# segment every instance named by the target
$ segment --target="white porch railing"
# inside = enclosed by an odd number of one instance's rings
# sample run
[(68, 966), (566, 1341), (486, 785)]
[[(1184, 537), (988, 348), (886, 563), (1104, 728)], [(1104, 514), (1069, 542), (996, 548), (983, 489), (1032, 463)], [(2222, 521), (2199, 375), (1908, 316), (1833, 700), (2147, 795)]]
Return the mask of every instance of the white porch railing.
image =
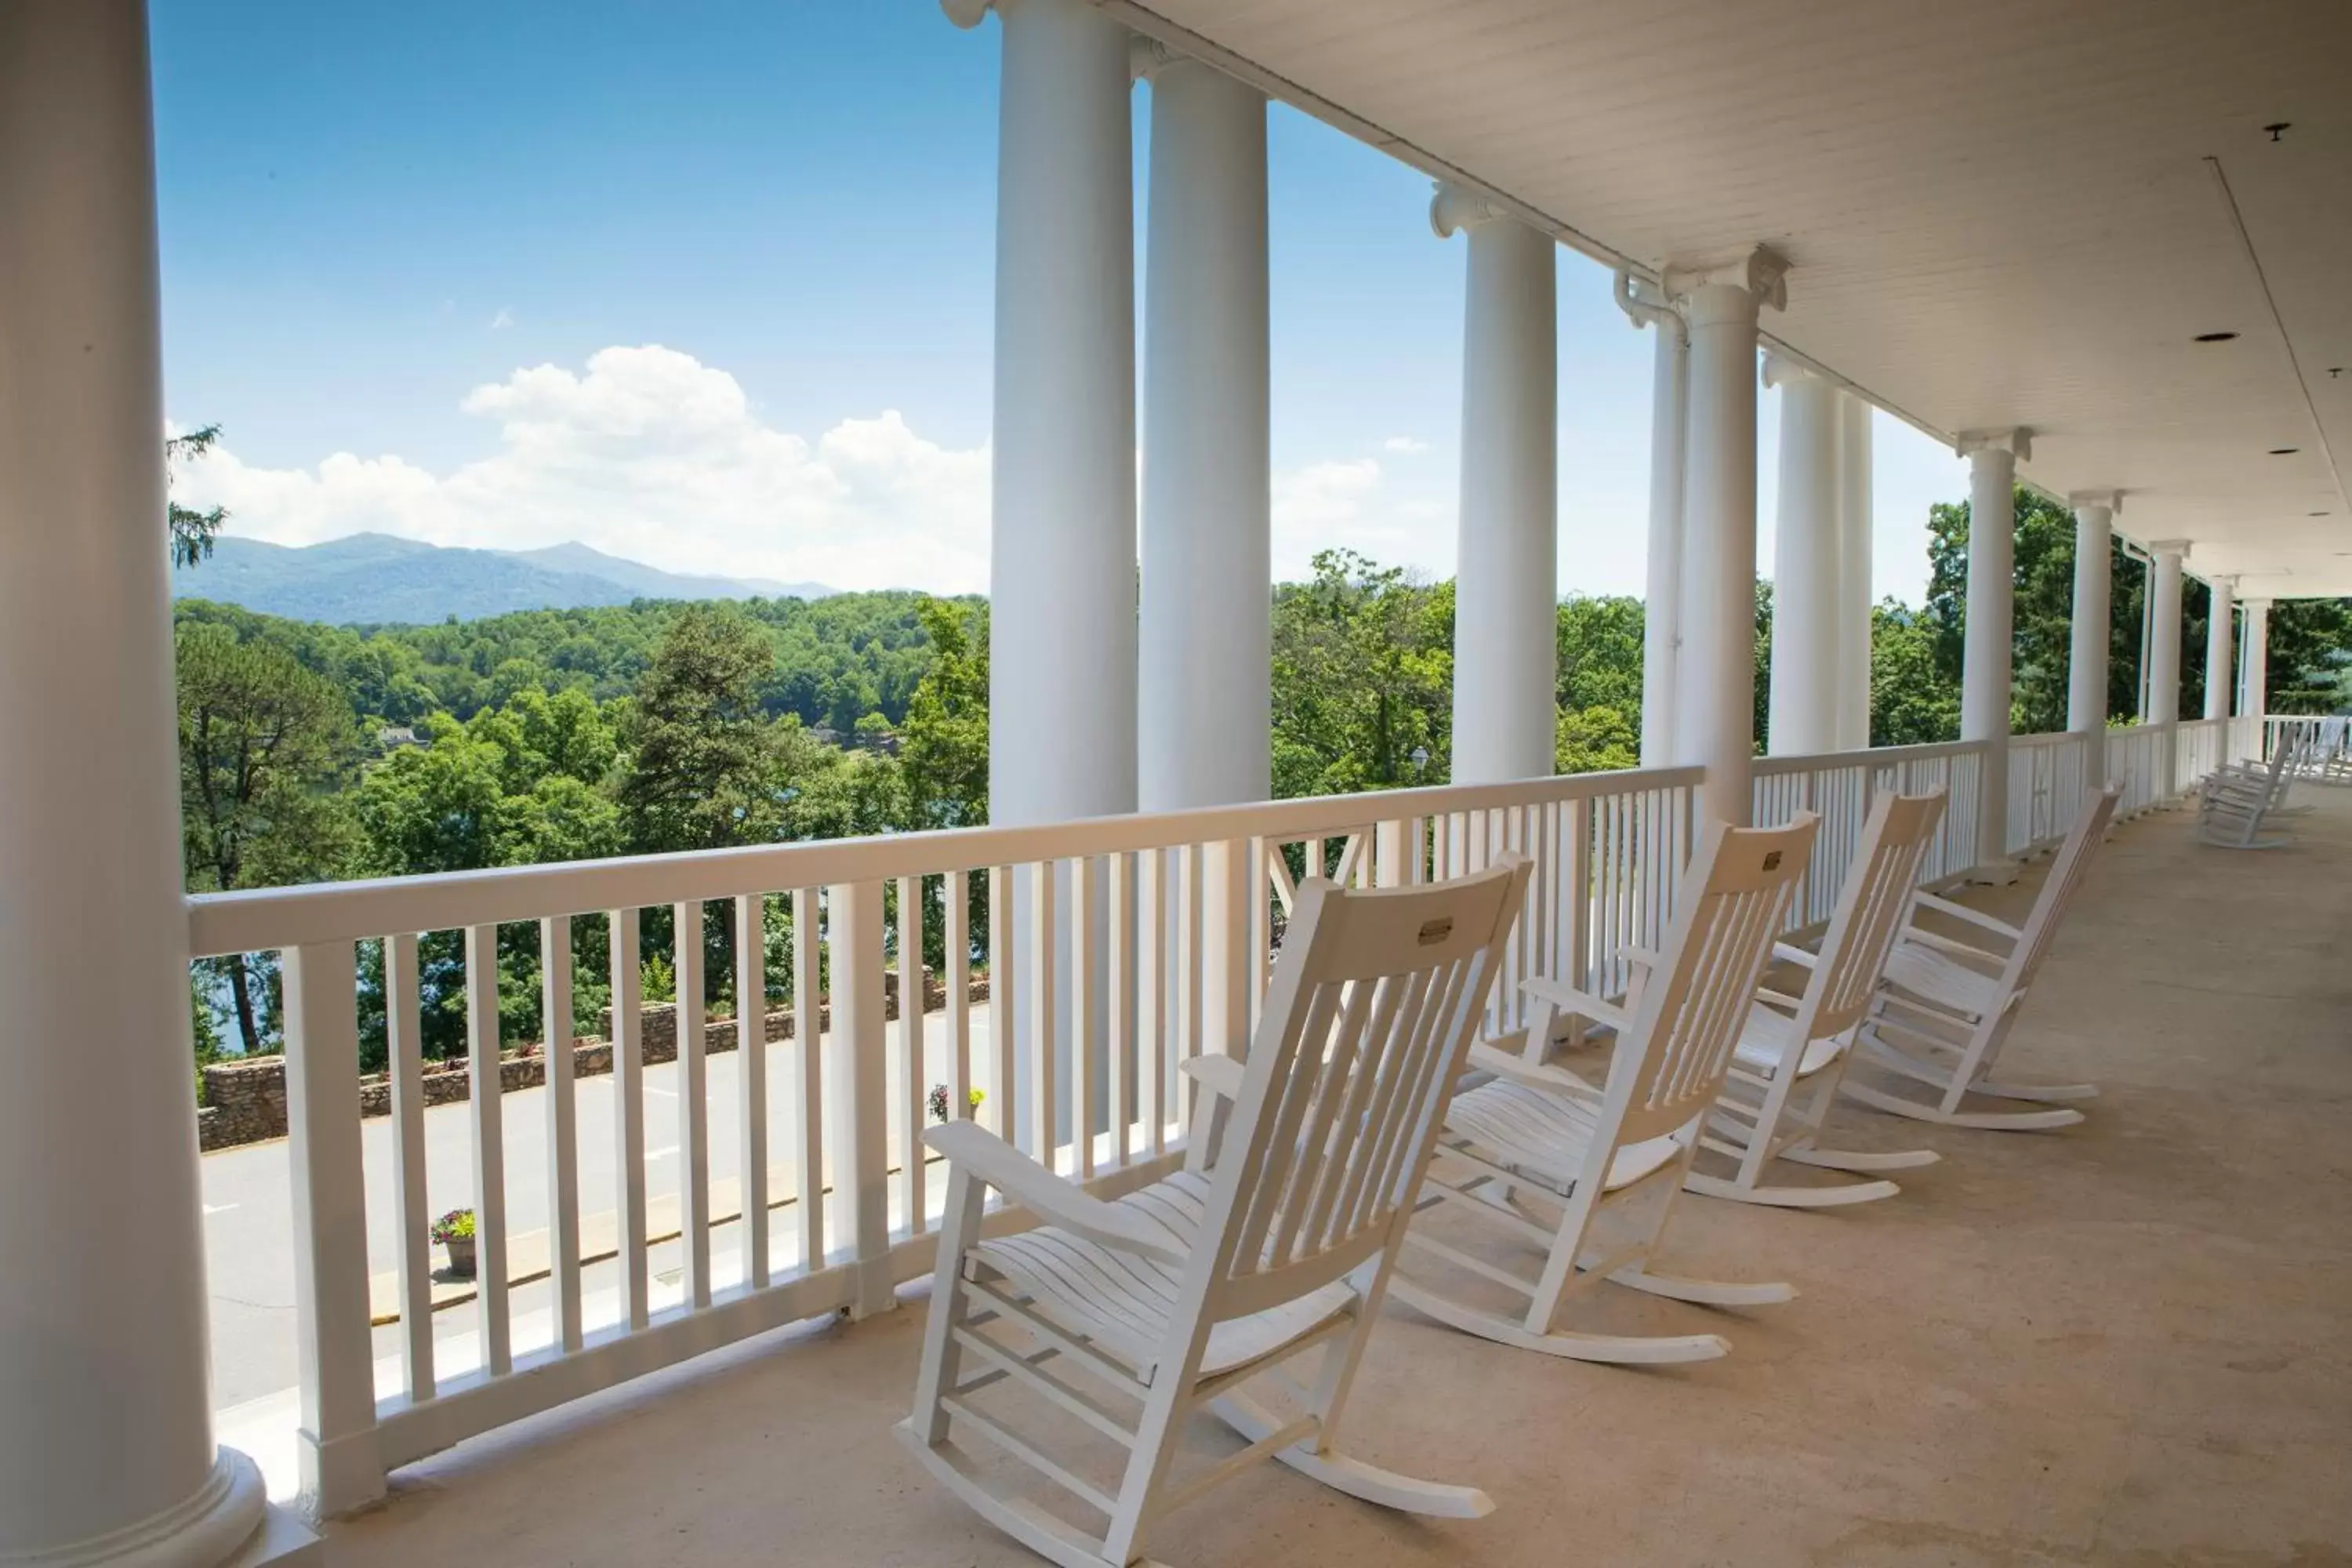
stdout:
[[(1181, 1145), (1179, 1061), (1239, 1047), (1297, 876), (1313, 865), (1349, 883), (1404, 883), (1527, 851), (1537, 867), (1496, 1004), (1497, 1027), (1518, 1017), (1517, 977), (1545, 971), (1621, 990), (1622, 946), (1656, 941), (1689, 841), (1696, 768), (1318, 799), (1024, 828), (990, 828), (207, 896), (190, 900), (194, 953), (281, 952), (295, 1218), (302, 1487), (324, 1513), (341, 1512), (380, 1495), (386, 1471), (472, 1435), (773, 1327), (830, 1311), (881, 1310), (896, 1284), (927, 1271), (940, 1202), (919, 1150), (929, 1084), (943, 1083), (960, 1114), (973, 1086), (992, 1130), (1109, 1191), (1152, 1177)], [(498, 954), (501, 926), (536, 943), (550, 1033), (570, 1035), (574, 927), (593, 922), (609, 937), (614, 1041), (610, 1195), (583, 1193), (580, 1119), (570, 1050), (547, 1050), (540, 1128), (509, 1130), (502, 1114)], [(417, 933), (461, 931), (478, 1264), (471, 1346), (434, 1333)], [(669, 907), (677, 990), (676, 1093), (649, 1129), (637, 955), (642, 910)], [(362, 1158), (358, 1007), (362, 943), (380, 952), (391, 1064), (392, 1168), (371, 1185)], [(704, 907), (728, 909), (738, 998), (737, 1112), (714, 1128), (703, 1023)], [(930, 918), (945, 921), (945, 1010), (886, 1018), (885, 970), (913, 973)], [(385, 1264), (396, 1281), (397, 1356), (376, 1364), (371, 1270)], [(973, 890), (986, 914), (989, 995), (976, 1006), (968, 994)], [(770, 1045), (758, 1002), (791, 975), (794, 1038)], [(675, 1145), (676, 1196), (647, 1194), (648, 1138)], [(518, 1184), (507, 1163), (511, 1130), (543, 1152), (544, 1172)], [(772, 969), (771, 900), (792, 911), (786, 953)], [(396, 1242), (390, 1258), (370, 1258), (370, 1210)], [(713, 1182), (713, 1147), (724, 1139), (739, 1175)], [(511, 1184), (545, 1230), (520, 1237)], [(544, 1310), (517, 1310), (518, 1282), (544, 1296)], [(653, 1268), (675, 1236), (675, 1268)]]
[(2009, 743), (2009, 764), (2006, 854), (2016, 858), (2046, 848), (2063, 839), (2080, 809), (2082, 799), (2094, 784), (2087, 737), (2074, 731), (2012, 737)]
[[(1357, 795), (1019, 828), (988, 828), (205, 896), (189, 900), (193, 952), (283, 954), (304, 1489), (329, 1514), (377, 1497), (387, 1471), (475, 1434), (797, 1319), (887, 1308), (894, 1285), (928, 1271), (940, 1203), (919, 1145), (930, 1084), (1011, 1141), (1109, 1192), (1154, 1177), (1181, 1152), (1186, 1100), (1176, 1067), (1196, 1053), (1234, 1049), (1251, 1023), (1297, 878), (1315, 867), (1347, 883), (1392, 885), (1477, 868), (1515, 849), (1536, 866), (1491, 1015), (1498, 1031), (1521, 1021), (1520, 977), (1549, 972), (1604, 994), (1625, 986), (1624, 948), (1656, 942), (1694, 837), (1696, 767)], [(1977, 866), (1983, 748), (1958, 742), (1757, 762), (1755, 816), (1768, 825), (1810, 808), (1825, 819), (1791, 929), (1827, 920), (1874, 792), (1949, 790), (1951, 802), (1921, 880), (1947, 884)], [(429, 1232), (418, 933), (463, 932), (462, 985), (478, 1275), (468, 1336), (436, 1336)], [(533, 1126), (509, 1126), (500, 1082), (500, 929), (537, 954), (548, 1030), (562, 1040), (572, 1008), (574, 937), (601, 928), (610, 945), (614, 1068), (608, 1181), (584, 1184), (572, 1053), (550, 1049)], [(2012, 849), (2056, 837), (2085, 787), (2079, 737), (2053, 735), (2011, 743)], [(638, 958), (643, 910), (667, 907), (677, 987), (676, 1093), (647, 1089)], [(703, 1016), (706, 906), (726, 910), (738, 1011), (732, 1109), (715, 1128)], [(359, 1002), (362, 976), (381, 974), (391, 1079), (391, 1157), (371, 1181), (362, 1145)], [(2107, 767), (2145, 801), (2161, 790), (2154, 729), (2110, 734)], [(930, 921), (945, 938), (944, 1006), (927, 1016), (915, 979)], [(769, 1043), (760, 1000), (789, 988), (794, 1036)], [(677, 1193), (648, 1193), (647, 1159), (676, 1155)], [(2180, 742), (2189, 766), (2221, 750), (2219, 736)], [(895, 1024), (886, 1015), (886, 973), (907, 975)], [(969, 984), (984, 945), (989, 988), (977, 1003)], [(535, 1172), (509, 1171), (510, 1142)], [(397, 1345), (379, 1364), (377, 1326)]]
[(2240, 737), (2241, 755), (2267, 762), (2284, 746), (2292, 746), (2304, 754), (2304, 766), (2317, 770), (2342, 766), (2352, 760), (2352, 720), (2343, 716), (2303, 716), (2266, 715), (2256, 721), (2250, 717), (2237, 722), (2260, 725), (2259, 734)]

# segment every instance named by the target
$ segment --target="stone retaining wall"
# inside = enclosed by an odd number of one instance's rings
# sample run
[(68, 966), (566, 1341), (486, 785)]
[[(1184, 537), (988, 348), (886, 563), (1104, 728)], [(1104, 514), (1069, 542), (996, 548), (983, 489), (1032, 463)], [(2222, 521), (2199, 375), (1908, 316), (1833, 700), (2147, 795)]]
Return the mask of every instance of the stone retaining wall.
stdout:
[[(210, 1063), (202, 1068), (207, 1102), (198, 1112), (199, 1147), (206, 1152), (284, 1137), (289, 1130), (283, 1057)], [(646, 1004), (641, 1016), (641, 1056), (647, 1064), (673, 1061), (677, 1055), (677, 1014), (674, 1003)], [(471, 1095), (470, 1068), (461, 1059), (452, 1064), (428, 1062), (421, 1080), (424, 1102), (429, 1107), (466, 1100)], [(502, 1092), (534, 1087), (545, 1082), (545, 1059), (536, 1042), (504, 1052), (499, 1068)], [(599, 1076), (613, 1070), (610, 1037), (584, 1037), (572, 1042), (575, 1077)], [(365, 1119), (391, 1114), (389, 1075), (363, 1076), (360, 1085), (361, 1115)], [(739, 1042), (735, 1018), (707, 1019), (704, 1047), (709, 1054), (735, 1050)], [(795, 1012), (788, 1007), (764, 1015), (764, 1034), (770, 1043), (795, 1037)], [(943, 984), (926, 974), (924, 1012), (943, 1010), (947, 1001)], [(885, 1020), (898, 1018), (897, 974), (885, 973)], [(988, 1000), (988, 981), (982, 976), (970, 981), (969, 1000), (979, 1004)], [(831, 1028), (829, 999), (819, 999), (819, 1031)], [(606, 1008), (601, 1021), (609, 1037), (612, 1013)]]

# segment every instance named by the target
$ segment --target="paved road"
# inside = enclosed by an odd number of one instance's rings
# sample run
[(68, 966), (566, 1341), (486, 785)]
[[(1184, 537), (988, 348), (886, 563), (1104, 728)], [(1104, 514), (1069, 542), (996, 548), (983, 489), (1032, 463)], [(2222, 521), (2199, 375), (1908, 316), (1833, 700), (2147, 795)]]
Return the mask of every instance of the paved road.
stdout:
[[(282, 1142), (212, 1153), (202, 1161), (216, 1409), (227, 1410), (280, 1394), (297, 1383), (291, 1206), (288, 1145)], [(502, 1097), (508, 1223), (517, 1236), (548, 1225), (546, 1090), (532, 1088)], [(603, 1076), (580, 1079), (575, 1089), (581, 1210), (590, 1215), (616, 1209), (615, 1079)], [(429, 1213), (470, 1205), (474, 1197), (470, 1105), (462, 1103), (427, 1109), (425, 1114)], [(646, 1185), (649, 1198), (677, 1194), (680, 1130), (677, 1065), (649, 1066), (645, 1078)], [(371, 1269), (384, 1274), (396, 1268), (391, 1119), (379, 1117), (362, 1124)], [(740, 1058), (730, 1051), (708, 1058), (710, 1168), (714, 1184), (740, 1176)], [(767, 1047), (771, 1168), (794, 1162), (799, 1073), (797, 1044), (778, 1041)], [(436, 1313), (436, 1357), (446, 1374), (474, 1360), (475, 1310), (463, 1304)], [(517, 1351), (546, 1339), (547, 1287), (534, 1284), (512, 1292)], [(921, 1089), (945, 1079), (943, 1013), (928, 1016)], [(721, 1284), (739, 1276), (740, 1225), (713, 1232), (714, 1275)], [(615, 1288), (612, 1265), (586, 1269), (583, 1281), (592, 1325)], [(796, 1227), (788, 1208), (771, 1226), (779, 1260), (796, 1256)], [(656, 1305), (680, 1263), (674, 1245), (654, 1250)], [(973, 1060), (984, 1062), (990, 1017), (985, 1005), (972, 1007)], [(903, 1084), (898, 1026), (888, 1028), (892, 1105)], [(377, 1330), (377, 1351), (396, 1370), (400, 1330)], [(897, 1159), (898, 1130), (893, 1117), (891, 1149)]]

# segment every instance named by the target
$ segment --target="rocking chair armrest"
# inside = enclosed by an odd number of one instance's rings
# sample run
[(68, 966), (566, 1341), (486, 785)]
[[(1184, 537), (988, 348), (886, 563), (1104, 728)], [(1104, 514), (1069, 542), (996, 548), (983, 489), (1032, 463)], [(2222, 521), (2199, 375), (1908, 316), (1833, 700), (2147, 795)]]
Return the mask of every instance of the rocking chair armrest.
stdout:
[(1594, 994), (1548, 976), (1530, 976), (1521, 981), (1521, 990), (1567, 1014), (1586, 1018), (1622, 1033), (1630, 1028), (1631, 1017), (1626, 1010)]
[(1475, 1069), (1486, 1071), (1515, 1082), (1597, 1101), (1602, 1098), (1602, 1091), (1574, 1073), (1555, 1066), (1536, 1063), (1484, 1041), (1471, 1044), (1467, 1066)]
[(1618, 956), (1646, 969), (1654, 970), (1663, 966), (1664, 961), (1662, 954), (1651, 948), (1632, 944), (1624, 944), (1617, 949)]
[(1179, 1064), (1179, 1070), (1192, 1078), (1204, 1089), (1228, 1101), (1238, 1102), (1245, 1074), (1245, 1066), (1239, 1058), (1218, 1053), (1206, 1053), (1184, 1060)]
[(1034, 1210), (1044, 1219), (1102, 1246), (1158, 1259), (1181, 1268), (1188, 1261), (1186, 1256), (1129, 1213), (1090, 1194), (972, 1121), (958, 1119), (925, 1131), (923, 1142), (1010, 1198)]
[(2012, 942), (2021, 939), (2022, 933), (2019, 929), (1989, 914), (1924, 891), (1916, 891), (1913, 896), (1916, 904), (1987, 929)]
[(1912, 942), (1940, 951), (1958, 960), (1986, 965), (1997, 970), (2006, 963), (2001, 956), (1940, 933), (1914, 927), (1901, 933), (1897, 942)]

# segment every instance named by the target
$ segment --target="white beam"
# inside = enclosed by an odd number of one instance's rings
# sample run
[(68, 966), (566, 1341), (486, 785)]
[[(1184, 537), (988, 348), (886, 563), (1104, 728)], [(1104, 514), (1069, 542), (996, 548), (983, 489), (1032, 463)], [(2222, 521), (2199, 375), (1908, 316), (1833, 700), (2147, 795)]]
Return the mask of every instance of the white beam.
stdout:
[(1557, 352), (1555, 242), (1484, 205), (1441, 185), (1431, 205), (1431, 226), (1442, 238), (1460, 228), (1468, 232), (1451, 778), (1457, 783), (1487, 783), (1547, 775), (1554, 771), (1557, 665)]
[(1843, 628), (1838, 675), (1837, 749), (1864, 750), (1870, 746), (1874, 612), (1874, 411), (1870, 405), (1850, 392), (1841, 392), (1839, 616)]
[(2235, 577), (2217, 576), (2209, 579), (2210, 600), (2207, 642), (2203, 717), (2209, 720), (2226, 719), (2231, 715), (2232, 697)]
[(1270, 520), (1266, 107), (1264, 95), (1202, 62), (1145, 46), (1151, 104), (1146, 288), (1138, 805), (1145, 812), (1255, 801), (1270, 797)]
[(138, 0), (16, 0), (0, 9), (0, 1052), (10, 1076), (0, 1098), (0, 1561), (12, 1564), (223, 1563), (263, 1526), (265, 1489), (250, 1460), (214, 1444), (182, 877), (171, 620), (166, 589), (157, 243), (147, 16)]
[(1847, 636), (1842, 599), (1841, 458), (1842, 419), (1838, 389), (1803, 367), (1768, 353), (1763, 364), (1763, 382), (1780, 390), (1780, 462), (1767, 742), (1772, 756), (1812, 755), (1839, 748), (1839, 669)]
[(1768, 248), (1758, 247), (1735, 258), (1668, 267), (1665, 291), (1685, 300), (1690, 336), (1681, 658), (1676, 696), (1677, 760), (1706, 768), (1700, 805), (1705, 816), (1743, 826), (1752, 819), (1756, 507), (1757, 323), (1760, 306), (1785, 307), (1785, 261)]
[(1617, 300), (1637, 328), (1646, 323), (1654, 328), (1652, 434), (1645, 585), (1640, 759), (1644, 767), (1674, 763), (1683, 565), (1688, 336), (1682, 317), (1672, 308), (1638, 294), (1629, 274), (1617, 275)]
[(2164, 737), (2159, 745), (2158, 795), (2168, 798), (2176, 785), (2175, 760), (2181, 668), (2182, 618), (2182, 562), (2189, 546), (2186, 541), (2150, 542), (2148, 546), (2152, 562), (2149, 587), (2150, 626), (2147, 722), (2161, 728)]
[(2011, 730), (2014, 576), (2014, 486), (2017, 462), (2030, 456), (2031, 433), (2022, 428), (1964, 435), (1958, 446), (1970, 460), (1970, 521), (1967, 561), (1962, 739), (1985, 744), (1984, 772), (1979, 781), (1979, 866), (1999, 874), (2007, 864), (2008, 742)]

